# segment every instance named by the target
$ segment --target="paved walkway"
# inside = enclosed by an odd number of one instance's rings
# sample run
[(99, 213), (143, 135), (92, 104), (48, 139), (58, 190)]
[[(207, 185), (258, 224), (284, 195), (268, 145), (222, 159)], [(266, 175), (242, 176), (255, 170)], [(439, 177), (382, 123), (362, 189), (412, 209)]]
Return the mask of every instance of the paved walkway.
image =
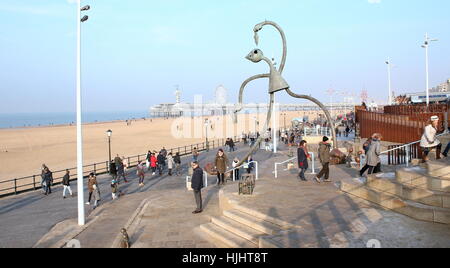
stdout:
[[(77, 217), (77, 197), (62, 199), (62, 187), (55, 187), (52, 194), (48, 196), (44, 196), (41, 191), (37, 191), (7, 198), (0, 200), (0, 248), (5, 247), (12, 247), (27, 248), (33, 246), (58, 223)], [(182, 158), (184, 176), (179, 177), (163, 175), (162, 177), (156, 176), (152, 177), (150, 173), (146, 173), (145, 187), (139, 188), (135, 169), (129, 170), (129, 183), (120, 185), (120, 190), (126, 194), (119, 200), (113, 202), (115, 207), (114, 210), (126, 211), (132, 213), (139, 204), (147, 195), (137, 195), (141, 193), (148, 193), (152, 190), (160, 191), (177, 189), (183, 191), (186, 189), (185, 177), (187, 173), (188, 164), (190, 157)], [(109, 203), (112, 201), (110, 190), (111, 177), (107, 175), (98, 176), (102, 197), (102, 204)], [(209, 153), (205, 152), (200, 154), (199, 161), (202, 167), (211, 161), (215, 155), (216, 150), (212, 150)], [(240, 145), (237, 151), (233, 153), (229, 156), (230, 160), (237, 156), (243, 156), (247, 151), (249, 147)], [(128, 209), (120, 210), (120, 203), (127, 203), (124, 201), (132, 197), (134, 201), (129, 201)], [(70, 186), (76, 195), (77, 184), (74, 181)], [(89, 215), (93, 212), (91, 206), (86, 206), (86, 214)], [(209, 184), (214, 184), (217, 180), (213, 177), (209, 177)], [(87, 190), (85, 186), (85, 199), (87, 199)], [(122, 218), (125, 219), (127, 214), (123, 214)], [(102, 206), (97, 209), (103, 211)]]

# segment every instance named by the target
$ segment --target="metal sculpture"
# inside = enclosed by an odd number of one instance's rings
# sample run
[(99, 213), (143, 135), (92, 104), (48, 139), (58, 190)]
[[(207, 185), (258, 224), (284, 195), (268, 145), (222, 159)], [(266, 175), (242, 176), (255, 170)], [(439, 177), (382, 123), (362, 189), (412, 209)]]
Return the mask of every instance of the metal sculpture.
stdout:
[[(258, 32), (262, 30), (264, 26), (269, 25), (275, 27), (281, 35), (283, 47), (282, 59), (278, 71), (269, 59), (265, 57), (262, 51), (258, 49), (254, 50), (245, 58), (255, 63), (259, 63), (261, 61), (266, 61), (270, 68), (270, 73), (266, 74), (261, 74), (253, 76), (244, 81), (240, 88), (239, 97), (239, 101), (235, 113), (236, 114), (243, 109), (243, 94), (246, 86), (251, 82), (258, 79), (269, 78), (269, 93), (270, 97), (269, 108), (264, 129), (268, 128), (271, 119), (274, 102), (274, 94), (279, 91), (285, 90), (291, 96), (295, 98), (304, 99), (311, 101), (318, 105), (324, 112), (326, 116), (331, 129), (334, 146), (334, 148), (337, 148), (337, 143), (336, 134), (334, 126), (334, 122), (329, 112), (321, 102), (310, 96), (297, 94), (291, 91), (289, 85), (282, 76), (286, 61), (287, 53), (287, 49), (286, 38), (284, 32), (280, 26), (274, 22), (270, 21), (266, 21), (256, 25), (254, 28), (254, 39), (257, 46), (259, 45), (259, 37)], [(264, 137), (260, 136), (248, 154), (243, 159), (239, 165), (241, 165), (258, 149), (263, 138)], [(235, 116), (235, 120), (237, 123), (237, 116)]]

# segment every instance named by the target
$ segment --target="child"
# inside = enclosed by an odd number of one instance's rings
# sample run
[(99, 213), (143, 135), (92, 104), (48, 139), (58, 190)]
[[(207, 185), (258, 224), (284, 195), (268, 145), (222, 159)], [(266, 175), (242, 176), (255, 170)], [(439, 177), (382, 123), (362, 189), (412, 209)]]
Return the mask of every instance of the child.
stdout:
[(112, 198), (114, 200), (118, 198), (118, 185), (116, 180), (112, 180), (111, 184)]

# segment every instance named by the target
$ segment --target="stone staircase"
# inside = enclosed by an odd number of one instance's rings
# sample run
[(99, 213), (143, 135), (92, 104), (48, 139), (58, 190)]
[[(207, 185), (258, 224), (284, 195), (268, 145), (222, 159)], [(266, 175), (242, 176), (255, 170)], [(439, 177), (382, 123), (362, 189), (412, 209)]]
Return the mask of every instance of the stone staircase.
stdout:
[(230, 209), (224, 210), (222, 216), (218, 217), (212, 217), (211, 222), (200, 226), (200, 229), (209, 236), (214, 243), (219, 247), (224, 248), (263, 248), (277, 246), (271, 244), (271, 241), (268, 237), (278, 234), (284, 230), (292, 228), (293, 226), (280, 220), (250, 209), (240, 206), (235, 203), (230, 203)]
[(446, 224), (450, 224), (450, 159), (431, 161), (423, 166), (418, 166), (411, 168), (405, 168), (399, 169), (390, 177), (385, 174), (369, 176), (365, 183), (353, 180), (342, 180), (340, 186), (341, 191), (356, 196), (374, 203), (386, 208), (418, 220)]

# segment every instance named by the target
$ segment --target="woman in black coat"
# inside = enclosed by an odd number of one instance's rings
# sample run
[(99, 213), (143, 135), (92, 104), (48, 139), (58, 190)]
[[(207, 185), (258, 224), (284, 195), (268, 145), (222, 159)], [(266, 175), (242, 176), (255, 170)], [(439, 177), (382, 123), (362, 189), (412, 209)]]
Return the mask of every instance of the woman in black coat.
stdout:
[(306, 171), (309, 167), (308, 162), (309, 154), (306, 146), (307, 142), (304, 140), (300, 142), (300, 145), (297, 151), (297, 156), (299, 168), (300, 169), (299, 178), (303, 181), (307, 181), (305, 174)]

